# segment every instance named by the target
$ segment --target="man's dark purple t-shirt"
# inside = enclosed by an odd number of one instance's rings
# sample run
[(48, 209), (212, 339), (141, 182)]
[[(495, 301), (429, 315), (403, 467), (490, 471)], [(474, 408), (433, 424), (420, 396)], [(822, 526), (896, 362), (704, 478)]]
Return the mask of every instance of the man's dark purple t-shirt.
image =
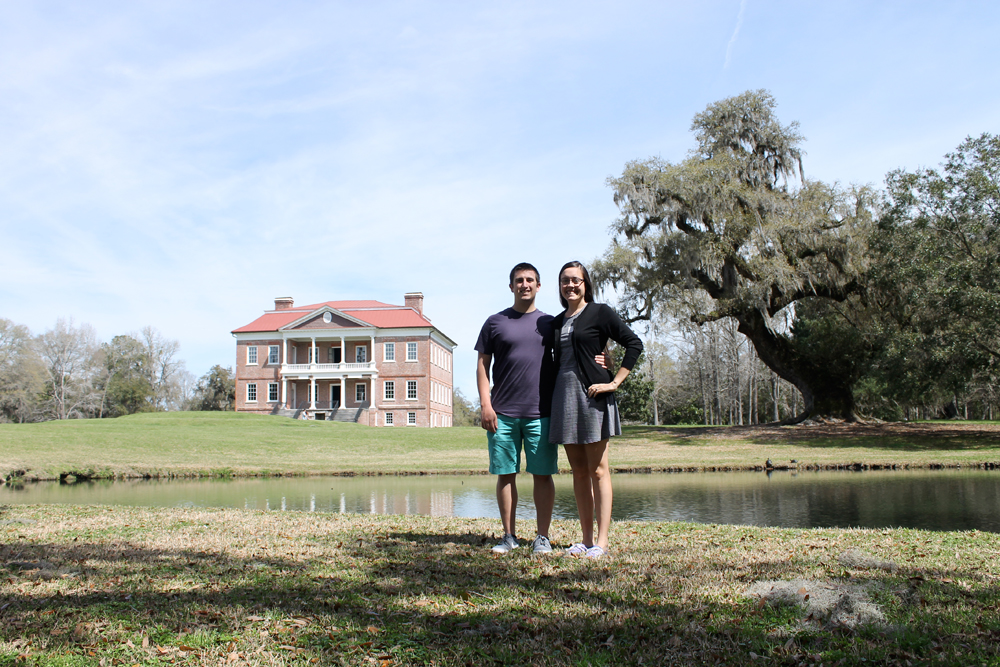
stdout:
[(492, 378), (491, 401), (494, 411), (507, 417), (532, 419), (550, 416), (554, 374), (551, 353), (553, 337), (551, 323), (554, 318), (538, 310), (522, 314), (511, 307), (488, 318), (482, 328), (475, 348), (478, 352), (492, 356)]

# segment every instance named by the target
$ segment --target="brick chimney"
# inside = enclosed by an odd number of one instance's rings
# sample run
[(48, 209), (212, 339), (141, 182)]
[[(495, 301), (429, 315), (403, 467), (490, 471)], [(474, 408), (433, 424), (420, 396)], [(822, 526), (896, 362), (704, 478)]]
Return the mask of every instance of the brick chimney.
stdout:
[(423, 313), (423, 294), (420, 292), (413, 292), (404, 294), (404, 303), (406, 307), (412, 308), (422, 315)]
[(294, 301), (292, 297), (279, 297), (275, 299), (275, 310), (285, 310), (293, 308)]

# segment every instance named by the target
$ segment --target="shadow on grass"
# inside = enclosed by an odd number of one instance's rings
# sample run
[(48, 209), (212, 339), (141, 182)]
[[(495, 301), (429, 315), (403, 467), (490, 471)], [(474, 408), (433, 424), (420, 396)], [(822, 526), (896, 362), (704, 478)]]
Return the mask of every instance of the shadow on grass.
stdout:
[[(934, 650), (919, 626), (911, 631), (803, 632), (792, 641), (779, 629), (796, 627), (795, 613), (747, 602), (726, 602), (692, 588), (691, 581), (717, 581), (722, 566), (709, 559), (689, 561), (680, 545), (649, 549), (642, 558), (623, 557), (594, 561), (517, 553), (502, 557), (489, 553), (483, 534), (390, 529), (369, 533), (317, 535), (326, 557), (307, 559), (272, 555), (241, 559), (225, 553), (184, 549), (144, 549), (122, 542), (35, 543), (18, 539), (0, 546), (8, 580), (0, 604), (0, 664), (13, 663), (18, 650), (31, 650), (21, 655), (76, 656), (135, 662), (183, 658), (193, 665), (258, 660), (356, 664), (752, 664), (752, 653), (795, 663), (815, 655), (852, 662), (862, 658), (893, 665), (892, 651), (902, 651), (898, 665), (912, 657), (931, 658)], [(915, 625), (941, 623), (952, 615), (951, 596), (969, 603), (967, 591), (934, 585), (903, 569), (893, 577), (899, 586), (909, 586), (911, 600), (931, 599), (931, 620), (914, 617)], [(761, 554), (744, 574), (747, 581), (784, 578), (788, 571), (787, 558)], [(954, 642), (966, 656), (997, 656), (996, 644), (977, 644), (964, 628)], [(995, 605), (1000, 594), (993, 588), (980, 594), (979, 606)], [(984, 626), (988, 634), (1000, 632), (995, 619)], [(938, 636), (938, 648), (950, 640)]]
[(938, 423), (834, 424), (821, 424), (805, 426), (785, 427), (767, 425), (688, 427), (658, 426), (626, 426), (625, 436), (640, 437), (664, 443), (703, 445), (708, 441), (737, 441), (760, 445), (785, 444), (808, 448), (852, 448), (883, 449), (889, 451), (933, 451), (937, 450), (968, 451), (1000, 449), (1000, 425), (992, 423), (962, 423), (944, 422)]

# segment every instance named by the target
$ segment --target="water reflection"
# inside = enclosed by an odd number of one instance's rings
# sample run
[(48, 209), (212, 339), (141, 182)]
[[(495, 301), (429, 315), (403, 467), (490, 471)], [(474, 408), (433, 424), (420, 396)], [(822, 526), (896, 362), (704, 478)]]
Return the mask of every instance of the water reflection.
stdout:
[[(772, 474), (756, 473), (627, 474), (615, 475), (615, 520), (661, 520), (791, 527), (907, 527), (937, 530), (982, 530), (1000, 533), (1000, 471), (870, 472), (819, 472), (799, 473), (779, 471)], [(479, 517), (497, 517), (493, 477), (481, 476), (359, 477), (165, 481), (87, 482), (71, 485), (47, 483), (0, 487), (0, 503), (58, 503), (170, 507), (224, 507), (262, 510)], [(577, 516), (569, 475), (557, 476), (555, 519), (573, 519)], [(520, 476), (518, 514), (523, 519), (534, 518), (530, 476)]]

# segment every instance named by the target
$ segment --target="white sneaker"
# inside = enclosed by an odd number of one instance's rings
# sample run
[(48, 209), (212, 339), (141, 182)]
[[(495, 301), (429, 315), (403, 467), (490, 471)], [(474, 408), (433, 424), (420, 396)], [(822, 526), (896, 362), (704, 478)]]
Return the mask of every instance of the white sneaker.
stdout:
[(546, 536), (538, 535), (532, 543), (533, 554), (544, 554), (552, 552), (552, 548), (549, 540)]
[(501, 540), (491, 549), (495, 553), (507, 553), (520, 546), (517, 538), (511, 534), (505, 534)]

